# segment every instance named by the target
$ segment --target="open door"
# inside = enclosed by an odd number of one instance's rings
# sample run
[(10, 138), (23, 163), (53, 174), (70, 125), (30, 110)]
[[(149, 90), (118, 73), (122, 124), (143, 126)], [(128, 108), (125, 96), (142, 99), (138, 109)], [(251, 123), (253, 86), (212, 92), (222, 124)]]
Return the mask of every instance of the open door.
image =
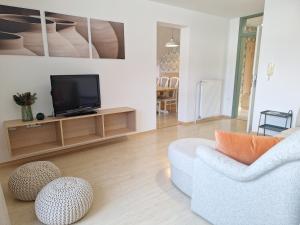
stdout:
[(255, 53), (254, 57), (253, 72), (253, 77), (251, 91), (249, 105), (249, 110), (247, 124), (247, 132), (251, 132), (252, 130), (253, 115), (255, 98), (256, 88), (258, 72), (259, 59), (261, 42), (262, 30), (262, 25), (259, 25), (257, 29), (256, 42)]
[(232, 118), (243, 120), (247, 123), (247, 130), (251, 131), (252, 127), (253, 111), (253, 107), (255, 99), (256, 83), (257, 74), (257, 70), (259, 58), (262, 26), (263, 20), (263, 14), (257, 14), (252, 16), (242, 17), (240, 23), (239, 37), (237, 57), (234, 91), (232, 111)]

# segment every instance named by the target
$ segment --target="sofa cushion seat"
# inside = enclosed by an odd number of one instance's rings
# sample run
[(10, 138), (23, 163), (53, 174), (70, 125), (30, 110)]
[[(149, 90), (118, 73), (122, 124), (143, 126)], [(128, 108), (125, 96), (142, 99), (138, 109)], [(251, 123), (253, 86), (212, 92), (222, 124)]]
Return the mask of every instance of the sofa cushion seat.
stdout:
[(210, 140), (198, 138), (186, 138), (184, 139), (180, 139), (173, 142), (169, 145), (168, 152), (168, 157), (171, 164), (171, 179), (174, 184), (182, 191), (189, 196), (191, 196), (192, 190), (192, 181), (194, 166), (193, 166), (196, 155), (196, 151), (199, 145), (206, 145), (211, 147), (215, 147), (215, 142)]

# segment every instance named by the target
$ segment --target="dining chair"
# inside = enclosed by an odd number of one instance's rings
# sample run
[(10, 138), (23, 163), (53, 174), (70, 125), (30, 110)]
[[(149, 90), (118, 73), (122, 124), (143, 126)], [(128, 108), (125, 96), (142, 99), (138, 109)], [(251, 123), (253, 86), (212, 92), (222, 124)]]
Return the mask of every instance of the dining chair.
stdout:
[[(164, 85), (168, 85), (169, 78), (167, 77), (158, 77), (156, 81), (157, 87), (168, 87), (166, 86)], [(160, 93), (157, 93), (157, 96), (156, 109), (158, 113), (158, 115), (161, 115), (161, 99), (162, 95), (161, 97)]]
[(169, 80), (169, 87), (172, 88), (178, 88), (179, 86), (179, 78), (177, 77), (171, 77)]
[(156, 86), (158, 87), (160, 84), (160, 78), (158, 76), (156, 79)]
[(169, 85), (169, 78), (167, 77), (160, 77), (159, 82), (159, 86), (162, 87), (168, 87)]
[(177, 77), (171, 77), (169, 80), (169, 88), (174, 88), (176, 89), (169, 93), (172, 94), (167, 98), (162, 99), (162, 101), (164, 104), (164, 110), (167, 111), (167, 106), (170, 106), (175, 105), (176, 112), (178, 112), (178, 96), (179, 78)]
[(161, 101), (163, 102), (164, 106), (164, 111), (167, 111), (167, 106), (170, 106), (175, 105), (176, 112), (178, 112), (178, 102), (177, 104), (178, 100), (178, 92), (176, 88), (174, 91), (173, 89), (171, 96), (167, 98), (162, 98)]
[(177, 77), (171, 77), (169, 81), (169, 88), (175, 88), (174, 90), (170, 92), (170, 96), (169, 96), (166, 98), (162, 98), (161, 100), (164, 104), (164, 111), (167, 111), (167, 106), (170, 106), (175, 105), (176, 112), (178, 112), (178, 96), (179, 78)]
[(161, 115), (161, 100), (157, 98), (157, 103), (156, 108), (158, 115)]

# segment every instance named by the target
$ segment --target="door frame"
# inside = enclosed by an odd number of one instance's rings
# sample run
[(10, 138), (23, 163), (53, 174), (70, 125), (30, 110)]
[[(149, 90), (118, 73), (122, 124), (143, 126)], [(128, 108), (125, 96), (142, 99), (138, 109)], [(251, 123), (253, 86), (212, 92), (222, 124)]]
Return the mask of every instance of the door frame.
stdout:
[(241, 55), (243, 47), (243, 41), (242, 43), (243, 38), (248, 37), (256, 37), (256, 30), (255, 32), (243, 33), (243, 28), (247, 21), (247, 19), (263, 16), (263, 13), (260, 13), (256, 14), (243, 17), (240, 18), (239, 31), (238, 46), (237, 51), (236, 68), (235, 72), (234, 91), (233, 96), (232, 113), (231, 117), (235, 119), (238, 115), (239, 99), (240, 95), (241, 79), (242, 81), (241, 72), (242, 68), (243, 68), (241, 64), (242, 63), (241, 59)]
[[(188, 114), (188, 93), (189, 75), (189, 71), (190, 49), (190, 27), (183, 24), (179, 24), (171, 22), (160, 21), (156, 21), (155, 33), (156, 35), (156, 52), (155, 57), (157, 57), (157, 42), (158, 44), (157, 35), (157, 26), (165, 26), (171, 28), (175, 28), (180, 30), (180, 54), (179, 75), (179, 82), (178, 95), (177, 118), (178, 122), (187, 122)], [(155, 87), (155, 103), (156, 101), (156, 85)], [(156, 126), (157, 124), (157, 115), (156, 117)], [(157, 125), (155, 129), (158, 129)], [(158, 74), (157, 74), (156, 74), (156, 78)], [(157, 73), (159, 72), (156, 70)]]

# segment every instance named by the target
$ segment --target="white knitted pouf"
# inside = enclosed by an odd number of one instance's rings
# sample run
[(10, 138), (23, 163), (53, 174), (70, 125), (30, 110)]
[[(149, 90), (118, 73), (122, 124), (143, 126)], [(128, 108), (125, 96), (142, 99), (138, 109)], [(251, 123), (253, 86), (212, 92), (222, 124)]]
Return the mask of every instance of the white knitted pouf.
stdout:
[(38, 161), (34, 162), (28, 163), (21, 166), (14, 171), (10, 177), (8, 183), (9, 190), (12, 192), (16, 199), (27, 201), (31, 201), (35, 200), (37, 195), (42, 188), (50, 182), (55, 179), (61, 176), (61, 172), (60, 172), (59, 168), (52, 163), (47, 161)]
[(43, 223), (49, 225), (66, 225), (71, 224), (77, 221), (83, 217), (87, 213), (90, 208), (92, 204), (93, 198), (93, 191), (91, 185), (86, 181), (80, 178), (70, 177), (63, 177), (55, 180), (51, 182), (42, 189), (38, 195), (35, 202), (35, 211), (38, 219)]

